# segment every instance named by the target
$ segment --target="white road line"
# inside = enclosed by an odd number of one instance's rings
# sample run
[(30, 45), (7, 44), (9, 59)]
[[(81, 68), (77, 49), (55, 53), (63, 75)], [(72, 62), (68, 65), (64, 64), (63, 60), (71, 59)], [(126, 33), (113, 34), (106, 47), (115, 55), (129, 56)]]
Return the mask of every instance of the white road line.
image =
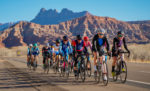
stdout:
[[(143, 84), (148, 85), (150, 85), (150, 83), (146, 82), (139, 81), (127, 79), (127, 81), (132, 82)], [(90, 74), (93, 76), (94, 76), (94, 74)], [(108, 77), (111, 78), (112, 80), (112, 77)]]
[(150, 72), (146, 71), (140, 71), (138, 72), (146, 73), (150, 73)]
[[(132, 82), (143, 84), (148, 85), (150, 85), (150, 83), (146, 82), (139, 81), (127, 79), (127, 81)], [(113, 77), (108, 77), (111, 78)]]
[(127, 81), (134, 82), (147, 85), (150, 85), (150, 83), (146, 82), (138, 81), (127, 79)]

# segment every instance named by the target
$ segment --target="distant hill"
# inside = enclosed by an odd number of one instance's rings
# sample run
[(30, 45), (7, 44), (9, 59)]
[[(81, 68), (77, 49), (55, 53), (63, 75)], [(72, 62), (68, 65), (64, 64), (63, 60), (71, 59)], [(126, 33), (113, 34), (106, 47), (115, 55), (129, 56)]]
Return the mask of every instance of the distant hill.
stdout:
[(86, 11), (80, 12), (74, 12), (66, 8), (62, 9), (63, 10), (59, 13), (56, 9), (51, 9), (47, 10), (44, 8), (42, 8), (35, 18), (32, 20), (31, 21), (31, 22), (43, 25), (58, 24), (62, 22), (69, 21), (70, 20), (84, 16), (87, 14), (88, 14), (90, 13)]

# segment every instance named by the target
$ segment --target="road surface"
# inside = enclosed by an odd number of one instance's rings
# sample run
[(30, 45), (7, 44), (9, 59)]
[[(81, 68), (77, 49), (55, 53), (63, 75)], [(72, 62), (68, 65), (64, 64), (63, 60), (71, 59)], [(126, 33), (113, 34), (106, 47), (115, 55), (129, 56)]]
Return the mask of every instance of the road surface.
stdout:
[[(79, 81), (75, 81), (75, 80), (72, 74), (67, 81), (65, 78), (59, 77), (59, 75), (58, 74), (54, 74), (52, 70), (51, 70), (49, 74), (45, 74), (43, 71), (42, 66), (42, 62), (40, 58), (39, 63), (38, 61), (39, 65), (36, 71), (35, 72), (28, 69), (27, 70), (26, 63), (26, 58), (24, 57), (1, 57), (0, 60), (0, 91), (98, 91), (102, 90), (109, 91), (150, 91), (150, 64), (140, 63), (127, 63), (128, 67), (128, 78), (126, 83), (124, 84), (123, 84), (118, 81), (119, 82), (113, 82), (112, 79), (110, 79), (108, 86), (103, 86), (103, 84), (102, 83), (96, 84), (93, 77), (87, 78), (85, 82), (83, 83)], [(109, 72), (111, 72), (111, 61), (109, 61), (108, 64), (109, 68)], [(111, 78), (111, 74), (110, 77)]]

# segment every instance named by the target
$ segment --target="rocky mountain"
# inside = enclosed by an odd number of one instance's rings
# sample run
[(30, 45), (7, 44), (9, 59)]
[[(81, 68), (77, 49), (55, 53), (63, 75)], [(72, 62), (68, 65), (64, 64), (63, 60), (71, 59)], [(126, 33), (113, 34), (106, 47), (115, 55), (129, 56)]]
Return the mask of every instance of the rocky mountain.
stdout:
[(31, 22), (43, 25), (58, 24), (61, 22), (63, 22), (74, 19), (80, 17), (85, 16), (83, 15), (90, 14), (86, 11), (80, 12), (74, 12), (66, 8), (62, 9), (63, 10), (59, 13), (55, 8), (54, 10), (52, 9), (47, 10), (44, 8), (42, 8), (35, 18), (32, 20), (31, 21)]
[(6, 29), (15, 24), (14, 22), (12, 22), (8, 23), (0, 24), (0, 31), (2, 31)]
[(150, 24), (150, 20), (147, 20), (143, 21), (130, 21), (127, 23), (136, 24)]
[(94, 16), (89, 14), (85, 15), (85, 16), (68, 21), (60, 23), (61, 24), (51, 25), (42, 25), (29, 22), (26, 22), (22, 21), (3, 31), (0, 36), (0, 45), (3, 46), (9, 47), (16, 46), (28, 45), (30, 43), (34, 43), (39, 42), (37, 43), (43, 44), (47, 42), (54, 42), (52, 41), (59, 37), (61, 38), (64, 35), (68, 35), (70, 39), (71, 39), (78, 34), (80, 34), (83, 36), (88, 35), (91, 39), (97, 31), (97, 29), (104, 29), (108, 32), (106, 34), (110, 41), (112, 41), (112, 38), (116, 36), (117, 31), (121, 30), (125, 32), (127, 39), (128, 42), (137, 43), (145, 43), (150, 42), (150, 24), (132, 24), (127, 22), (119, 21), (113, 18), (105, 17)]

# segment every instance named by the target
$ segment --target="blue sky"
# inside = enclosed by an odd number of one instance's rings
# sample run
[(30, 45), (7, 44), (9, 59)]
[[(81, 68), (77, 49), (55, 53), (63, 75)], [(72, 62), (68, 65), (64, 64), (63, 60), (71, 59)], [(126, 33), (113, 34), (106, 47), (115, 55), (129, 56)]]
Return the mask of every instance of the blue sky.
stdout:
[(94, 15), (101, 16), (106, 16), (115, 18), (119, 20), (127, 21), (146, 20), (150, 20), (150, 0), (0, 0), (0, 23), (13, 22), (23, 20), (29, 21), (35, 17), (41, 8), (51, 9), (56, 9), (60, 12), (62, 8), (67, 8), (72, 10), (76, 12), (83, 11), (85, 10), (88, 11)]

